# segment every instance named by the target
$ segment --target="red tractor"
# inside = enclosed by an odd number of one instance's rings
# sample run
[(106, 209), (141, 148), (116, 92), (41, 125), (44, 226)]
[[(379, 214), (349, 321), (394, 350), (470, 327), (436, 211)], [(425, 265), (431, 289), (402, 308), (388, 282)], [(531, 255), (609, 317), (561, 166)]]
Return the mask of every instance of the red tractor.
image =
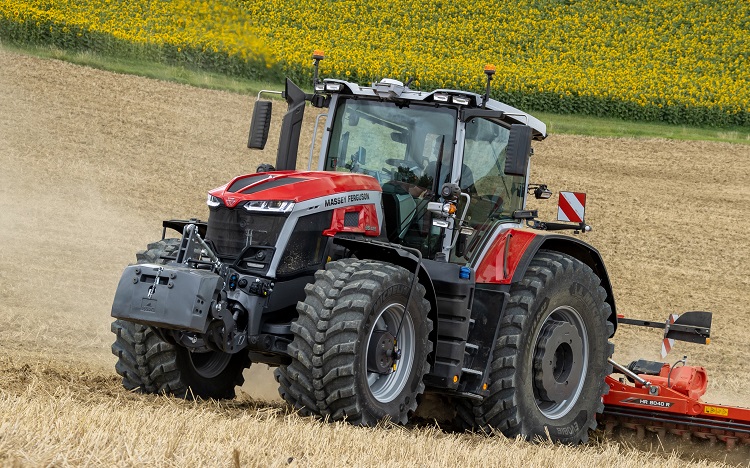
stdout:
[[(319, 80), (316, 54), (314, 92), (308, 95), (288, 79), (283, 95), (289, 106), (283, 120), (275, 168), (264, 164), (257, 173), (239, 176), (208, 194), (209, 220), (165, 220), (164, 237), (138, 256), (138, 263), (125, 268), (112, 307), (116, 367), (127, 389), (209, 398), (231, 398), (244, 370), (253, 362), (275, 365), (280, 395), (302, 413), (368, 426), (384, 419), (406, 424), (424, 393), (440, 394), (453, 405), (456, 421), (468, 428), (496, 428), (508, 436), (545, 437), (568, 443), (585, 442), (605, 407), (602, 398), (610, 388), (613, 346), (608, 340), (619, 325), (613, 292), (602, 258), (595, 248), (573, 237), (549, 233), (563, 228), (579, 232), (590, 229), (580, 217), (575, 223), (542, 222), (525, 206), (529, 195), (547, 199), (552, 193), (543, 185), (528, 184), (532, 141), (546, 138), (546, 126), (530, 115), (488, 97), (494, 68), (486, 67), (487, 89), (484, 95), (454, 90), (417, 91), (396, 80), (386, 79), (367, 87), (335, 79)], [(295, 169), (304, 110), (307, 105), (328, 110), (317, 171)], [(257, 101), (248, 146), (263, 149), (270, 127), (271, 101)], [(708, 336), (704, 321), (683, 326)], [(180, 238), (166, 238), (167, 228), (182, 233)]]

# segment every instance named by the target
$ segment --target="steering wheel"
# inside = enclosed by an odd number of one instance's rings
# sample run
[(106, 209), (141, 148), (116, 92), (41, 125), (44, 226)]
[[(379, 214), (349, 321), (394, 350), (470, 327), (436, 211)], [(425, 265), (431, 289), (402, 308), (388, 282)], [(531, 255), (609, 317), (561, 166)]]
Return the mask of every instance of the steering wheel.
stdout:
[(423, 169), (413, 161), (409, 161), (405, 159), (391, 158), (385, 159), (385, 163), (391, 166), (398, 168), (403, 168), (407, 169), (415, 175), (418, 176), (422, 174)]

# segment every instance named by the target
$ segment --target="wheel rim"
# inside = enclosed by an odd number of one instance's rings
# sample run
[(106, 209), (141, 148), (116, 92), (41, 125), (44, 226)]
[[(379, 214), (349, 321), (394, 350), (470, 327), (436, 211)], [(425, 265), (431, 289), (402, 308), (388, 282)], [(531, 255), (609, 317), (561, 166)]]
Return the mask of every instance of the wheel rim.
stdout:
[(535, 338), (533, 361), (534, 393), (537, 406), (543, 415), (550, 419), (558, 419), (568, 414), (576, 404), (583, 390), (588, 369), (589, 351), (589, 343), (586, 327), (580, 314), (571, 306), (562, 306), (555, 309), (545, 320)]
[(225, 370), (231, 359), (232, 355), (227, 353), (216, 351), (210, 351), (206, 352), (189, 352), (190, 363), (197, 374), (204, 378), (213, 378), (219, 375)]
[(397, 347), (401, 354), (399, 360), (392, 361), (397, 368), (386, 373), (372, 372), (368, 367), (367, 374), (367, 383), (373, 397), (381, 403), (387, 403), (396, 399), (408, 382), (413, 365), (416, 341), (414, 324), (409, 314), (404, 315), (404, 305), (397, 303), (391, 303), (382, 308), (378, 315), (373, 327), (369, 332), (367, 340), (365, 363), (374, 361), (375, 357), (371, 354), (377, 353), (376, 346), (383, 342), (382, 338), (384, 334), (391, 334), (385, 336), (394, 336), (402, 325), (397, 337)]

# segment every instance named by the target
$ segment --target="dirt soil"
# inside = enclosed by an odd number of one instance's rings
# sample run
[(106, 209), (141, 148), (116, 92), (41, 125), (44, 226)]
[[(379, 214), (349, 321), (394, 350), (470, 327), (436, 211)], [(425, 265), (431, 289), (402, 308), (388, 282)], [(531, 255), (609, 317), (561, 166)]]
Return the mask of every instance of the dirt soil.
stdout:
[[(275, 158), (274, 134), (263, 152), (250, 152), (245, 146), (254, 98), (90, 69), (52, 60), (42, 60), (0, 50), (0, 408), (0, 464), (73, 465), (286, 464), (374, 464), (383, 461), (370, 447), (385, 443), (424, 444), (424, 454), (409, 446), (386, 458), (393, 464), (487, 464), (488, 456), (499, 464), (603, 464), (623, 466), (683, 466), (685, 462), (658, 449), (645, 453), (613, 440), (588, 448), (562, 448), (550, 445), (538, 446), (476, 436), (444, 434), (438, 430), (361, 430), (342, 425), (324, 425), (284, 413), (269, 369), (261, 364), (248, 371), (242, 397), (235, 403), (182, 403), (169, 398), (132, 395), (120, 388), (111, 354), (110, 305), (122, 269), (134, 260), (134, 253), (161, 236), (162, 219), (206, 216), (206, 191)], [(703, 309), (714, 312), (712, 342), (708, 347), (678, 343), (669, 360), (688, 355), (688, 363), (707, 367), (710, 382), (707, 400), (750, 407), (749, 359), (750, 277), (745, 273), (750, 257), (750, 146), (719, 143), (554, 135), (535, 145), (532, 182), (548, 183), (552, 189), (588, 192), (587, 220), (594, 229), (583, 238), (601, 250), (614, 287), (619, 314), (662, 321), (671, 313)], [(616, 360), (626, 363), (638, 357), (659, 360), (660, 332), (621, 328), (616, 337)], [(140, 425), (140, 437), (157, 431), (159, 417), (182, 435), (141, 444), (138, 438), (117, 437), (123, 426)], [(535, 204), (547, 220), (556, 217), (555, 200)], [(331, 442), (329, 447), (311, 449), (304, 441), (317, 434)], [(310, 135), (301, 143), (299, 167), (306, 166)], [(360, 452), (341, 455), (349, 449), (334, 441), (341, 437)], [(217, 434), (216, 448), (194, 448)], [(430, 439), (456, 458), (437, 455)], [(240, 420), (248, 424), (241, 434), (231, 435)], [(268, 444), (290, 447), (283, 457)], [(193, 418), (206, 428), (184, 428)], [(283, 105), (274, 105), (277, 124)], [(316, 113), (307, 112), (309, 129)], [(190, 449), (197, 459), (178, 451)]]

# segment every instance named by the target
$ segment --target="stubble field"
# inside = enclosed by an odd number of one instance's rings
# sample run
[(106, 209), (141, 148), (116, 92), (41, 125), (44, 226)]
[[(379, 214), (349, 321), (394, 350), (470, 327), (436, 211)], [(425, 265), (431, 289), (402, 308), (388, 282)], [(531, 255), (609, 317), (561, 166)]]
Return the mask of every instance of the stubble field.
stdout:
[[(168, 398), (130, 394), (120, 387), (111, 353), (110, 305), (121, 272), (138, 250), (161, 236), (161, 219), (206, 216), (205, 192), (276, 157), (273, 131), (266, 151), (253, 154), (244, 147), (254, 98), (88, 69), (53, 60), (42, 60), (0, 50), (0, 465), (276, 466), (291, 465), (503, 466), (538, 465), (685, 466), (685, 459), (668, 453), (656, 439), (650, 452), (630, 447), (627, 441), (596, 436), (593, 445), (580, 448), (528, 444), (496, 437), (444, 432), (434, 427), (360, 429), (341, 424), (328, 425), (289, 414), (278, 398), (271, 372), (262, 364), (247, 372), (240, 398), (231, 402), (185, 402)], [(595, 229), (584, 238), (601, 250), (612, 280), (620, 314), (662, 321), (669, 313), (706, 309), (715, 313), (711, 346), (679, 344), (669, 360), (689, 355), (688, 363), (706, 366), (710, 376), (707, 400), (750, 407), (748, 321), (750, 317), (750, 250), (750, 145), (642, 139), (614, 139), (553, 135), (535, 146), (532, 181), (547, 183), (552, 188), (585, 191), (588, 195), (587, 220)], [(615, 338), (617, 360), (626, 363), (635, 358), (659, 359), (660, 336), (657, 331), (628, 330), (623, 325)], [(538, 205), (548, 220), (555, 215), (554, 200)], [(306, 165), (310, 134), (300, 146), (300, 166)], [(712, 463), (724, 458), (720, 451), (707, 457)], [(277, 123), (282, 104), (275, 105)]]

